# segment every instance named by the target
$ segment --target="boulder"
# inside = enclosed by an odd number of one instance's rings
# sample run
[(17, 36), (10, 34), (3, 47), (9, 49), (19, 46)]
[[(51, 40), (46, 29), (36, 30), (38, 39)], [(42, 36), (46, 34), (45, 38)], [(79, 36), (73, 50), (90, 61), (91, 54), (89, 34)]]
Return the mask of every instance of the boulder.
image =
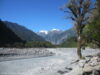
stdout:
[[(63, 75), (100, 75), (100, 53), (97, 54), (93, 56), (87, 56), (85, 60), (80, 60), (78, 62), (75, 62), (71, 64), (73, 67), (72, 67), (72, 70), (69, 72)], [(77, 64), (77, 65), (76, 65)], [(74, 66), (73, 65), (74, 65)]]

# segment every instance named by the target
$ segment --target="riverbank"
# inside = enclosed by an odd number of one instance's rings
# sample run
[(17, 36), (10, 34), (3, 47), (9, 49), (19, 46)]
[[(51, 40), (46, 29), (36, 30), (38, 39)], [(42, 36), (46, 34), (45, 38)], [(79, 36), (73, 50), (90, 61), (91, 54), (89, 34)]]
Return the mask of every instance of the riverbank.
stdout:
[[(17, 59), (18, 60), (4, 61), (0, 62), (0, 75), (67, 75), (75, 72), (75, 70), (73, 70), (77, 67), (77, 63), (80, 62), (76, 60), (78, 60), (76, 48), (47, 48), (46, 50), (55, 54), (52, 56), (43, 57), (39, 58), (41, 57), (33, 58), (35, 57), (26, 59), (19, 59), (21, 60)], [(94, 49), (86, 48), (86, 50), (83, 50), (82, 53), (84, 56), (93, 55), (94, 55), (100, 52), (100, 50), (98, 49)], [(71, 74), (74, 75), (76, 74)]]

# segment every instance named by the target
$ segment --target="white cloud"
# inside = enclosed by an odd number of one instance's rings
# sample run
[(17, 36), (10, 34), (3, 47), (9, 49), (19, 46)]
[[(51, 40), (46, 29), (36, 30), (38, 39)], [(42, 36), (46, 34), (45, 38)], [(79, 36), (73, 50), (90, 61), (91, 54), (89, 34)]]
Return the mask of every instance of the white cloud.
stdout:
[(61, 31), (59, 29), (55, 29), (55, 28), (50, 31)]

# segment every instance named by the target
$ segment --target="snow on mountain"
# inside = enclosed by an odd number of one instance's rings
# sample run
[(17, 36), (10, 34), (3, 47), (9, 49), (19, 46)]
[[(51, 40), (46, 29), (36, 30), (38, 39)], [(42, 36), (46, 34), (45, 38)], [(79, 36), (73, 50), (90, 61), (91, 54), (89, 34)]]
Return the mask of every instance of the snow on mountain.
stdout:
[(62, 30), (56, 29), (52, 29), (50, 30), (46, 31), (48, 30), (41, 30), (37, 33), (45, 34), (46, 35), (50, 32), (60, 32)]
[(71, 29), (64, 31), (57, 29), (52, 29), (48, 31), (44, 30), (42, 30), (36, 33), (41, 36), (47, 41), (51, 42), (51, 43), (56, 45), (60, 44), (65, 41), (68, 37), (75, 36), (76, 34), (74, 29), (72, 27)]
[(48, 31), (44, 30), (40, 30), (42, 31), (39, 31), (39, 33), (48, 34)]

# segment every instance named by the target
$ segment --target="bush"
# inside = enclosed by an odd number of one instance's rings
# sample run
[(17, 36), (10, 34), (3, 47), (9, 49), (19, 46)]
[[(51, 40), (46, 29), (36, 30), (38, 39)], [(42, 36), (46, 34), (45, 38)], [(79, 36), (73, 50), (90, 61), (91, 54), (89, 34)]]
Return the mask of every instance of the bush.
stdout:
[(48, 42), (27, 42), (25, 45), (25, 47), (33, 47), (31, 48), (38, 47), (46, 48), (51, 47), (49, 48), (55, 47), (55, 46)]

